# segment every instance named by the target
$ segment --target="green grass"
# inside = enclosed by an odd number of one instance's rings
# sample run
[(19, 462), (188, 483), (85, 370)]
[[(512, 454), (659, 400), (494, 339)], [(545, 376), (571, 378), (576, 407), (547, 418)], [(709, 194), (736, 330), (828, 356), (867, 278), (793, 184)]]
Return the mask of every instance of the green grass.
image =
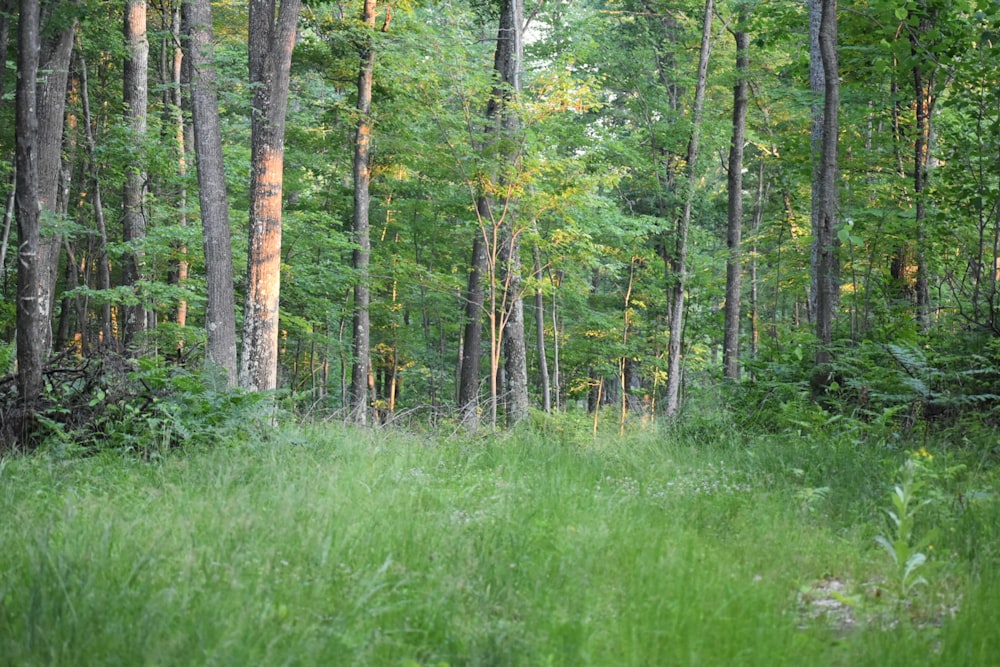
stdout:
[[(780, 440), (742, 442), (724, 428), (719, 433), (654, 431), (593, 442), (586, 438), (529, 429), (508, 438), (438, 438), (316, 428), (281, 432), (270, 442), (176, 452), (153, 464), (111, 455), (65, 460), (43, 455), (0, 463), (0, 663), (14, 665), (915, 665), (991, 665), (1000, 653), (1000, 585), (994, 569), (1000, 559), (1000, 514), (995, 494), (983, 492), (927, 515), (927, 522), (948, 520), (937, 550), (939, 565), (917, 597), (899, 603), (880, 593), (892, 568), (872, 540), (881, 530), (899, 454), (850, 445)], [(942, 497), (995, 478), (980, 470), (940, 484)], [(839, 582), (851, 607), (831, 599), (830, 582)], [(827, 600), (834, 609), (824, 616), (814, 600)]]

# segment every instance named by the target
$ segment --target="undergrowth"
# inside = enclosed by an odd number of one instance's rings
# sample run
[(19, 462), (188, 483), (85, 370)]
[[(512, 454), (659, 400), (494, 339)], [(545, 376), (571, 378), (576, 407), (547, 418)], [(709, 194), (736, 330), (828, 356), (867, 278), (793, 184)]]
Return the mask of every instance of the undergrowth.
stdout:
[(877, 544), (906, 453), (893, 446), (861, 446), (848, 434), (760, 436), (734, 434), (727, 419), (703, 417), (690, 425), (651, 427), (625, 435), (580, 436), (565, 423), (541, 418), (509, 435), (437, 437), (326, 426), (283, 427), (266, 438), (230, 438), (225, 447), (192, 446), (146, 461), (110, 450), (85, 458), (50, 453), (0, 463), (0, 512), (15, 519), (0, 525), (0, 664), (103, 664), (123, 660), (154, 664), (575, 665), (727, 664), (768, 665), (914, 664), (990, 665), (1000, 647), (997, 606), (1000, 521), (995, 469), (966, 464), (942, 444), (927, 446), (921, 460), (919, 501), (930, 500), (913, 516), (912, 537), (935, 534), (924, 585), (899, 587), (899, 568)]

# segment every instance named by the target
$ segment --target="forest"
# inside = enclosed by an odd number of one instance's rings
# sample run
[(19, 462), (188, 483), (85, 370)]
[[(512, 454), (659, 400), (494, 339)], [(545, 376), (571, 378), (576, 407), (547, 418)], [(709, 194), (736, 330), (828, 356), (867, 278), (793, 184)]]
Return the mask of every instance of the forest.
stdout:
[(195, 0), (0, 0), (0, 504), (0, 544), (0, 663), (254, 664), (526, 665), (775, 664), (988, 665), (999, 650), (1000, 542), (1000, 72), (1000, 0)]

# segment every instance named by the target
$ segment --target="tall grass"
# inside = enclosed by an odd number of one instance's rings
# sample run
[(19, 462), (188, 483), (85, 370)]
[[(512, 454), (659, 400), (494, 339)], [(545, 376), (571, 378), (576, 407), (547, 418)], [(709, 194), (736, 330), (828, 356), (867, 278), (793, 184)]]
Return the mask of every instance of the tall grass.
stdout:
[[(152, 464), (111, 456), (65, 461), (42, 456), (3, 462), (0, 486), (0, 663), (14, 665), (313, 665), (719, 665), (992, 664), (998, 654), (997, 505), (989, 497), (963, 514), (949, 538), (951, 560), (920, 603), (925, 610), (963, 594), (951, 611), (918, 614), (916, 603), (892, 604), (877, 599), (878, 577), (886, 572), (870, 537), (884, 525), (875, 505), (893, 482), (884, 454), (795, 442), (744, 442), (704, 433), (652, 431), (622, 439), (578, 440), (531, 428), (510, 438), (446, 439), (320, 428), (281, 433), (273, 441), (183, 452)], [(837, 619), (813, 613), (808, 601), (830, 580), (845, 582), (852, 606), (838, 602)], [(802, 489), (828, 488), (812, 499)]]

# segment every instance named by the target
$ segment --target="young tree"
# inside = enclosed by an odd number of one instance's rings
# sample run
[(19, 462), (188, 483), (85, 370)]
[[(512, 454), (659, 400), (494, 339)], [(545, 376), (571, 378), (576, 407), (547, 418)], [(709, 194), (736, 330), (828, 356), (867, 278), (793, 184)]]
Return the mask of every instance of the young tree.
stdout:
[(742, 263), (741, 242), (743, 219), (743, 161), (746, 136), (748, 57), (749, 39), (741, 24), (746, 22), (746, 9), (741, 9), (737, 20), (738, 24), (733, 33), (736, 46), (736, 82), (734, 88), (732, 135), (728, 164), (727, 188), (728, 192), (727, 267), (723, 356), (724, 376), (732, 381), (740, 378), (740, 351), (739, 347), (742, 287)]
[(285, 125), (291, 61), (301, 0), (275, 0), (249, 0), (249, 77), (253, 92), (251, 115), (251, 162), (249, 240), (247, 268), (247, 288), (243, 347), (240, 366), (240, 386), (255, 391), (274, 390), (277, 383), (281, 249), (281, 231)]
[[(365, 424), (368, 416), (368, 392), (370, 369), (370, 300), (369, 263), (371, 248), (369, 224), (371, 165), (371, 110), (375, 52), (372, 33), (376, 23), (376, 0), (363, 0), (362, 22), (368, 31), (359, 48), (360, 62), (357, 87), (358, 91), (357, 105), (358, 119), (356, 127), (353, 166), (354, 193), (353, 230), (356, 247), (353, 253), (352, 264), (355, 271), (353, 329), (353, 360), (350, 396), (350, 420), (358, 424)], [(390, 16), (387, 12), (383, 32), (388, 29)]]
[(206, 303), (205, 326), (207, 331), (209, 359), (224, 371), (229, 386), (237, 384), (237, 344), (235, 322), (234, 274), (229, 213), (216, 85), (211, 0), (189, 0), (182, 5), (188, 46), (186, 70), (190, 89), (195, 156), (197, 167), (206, 277)]
[(668, 347), (668, 374), (665, 411), (667, 416), (673, 418), (679, 414), (682, 376), (682, 342), (684, 326), (684, 308), (688, 251), (687, 238), (698, 173), (697, 168), (702, 117), (707, 83), (708, 66), (711, 47), (711, 35), (714, 0), (706, 0), (692, 120), (692, 126), (686, 159), (687, 184), (682, 215), (677, 226), (675, 250), (671, 259), (674, 279), (672, 287), (672, 309), (670, 315), (670, 337)]

